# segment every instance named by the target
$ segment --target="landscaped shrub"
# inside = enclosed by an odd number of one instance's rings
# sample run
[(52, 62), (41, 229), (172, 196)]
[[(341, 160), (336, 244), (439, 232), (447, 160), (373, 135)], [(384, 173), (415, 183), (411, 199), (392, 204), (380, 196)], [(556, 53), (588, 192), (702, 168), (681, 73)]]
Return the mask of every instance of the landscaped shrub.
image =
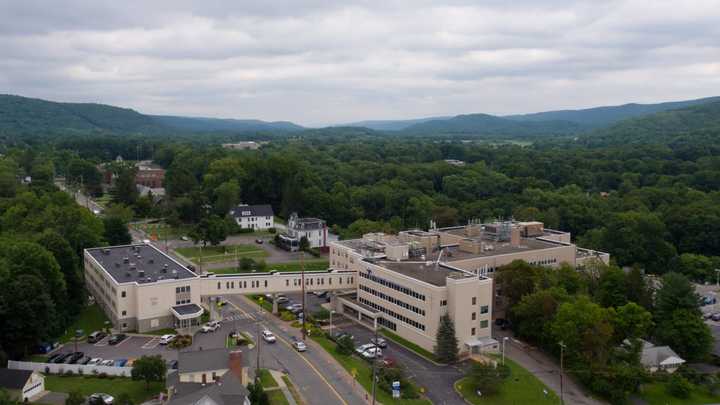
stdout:
[(692, 390), (692, 386), (690, 382), (685, 378), (678, 374), (673, 374), (670, 378), (667, 384), (666, 389), (668, 394), (677, 398), (688, 398)]
[(281, 320), (286, 321), (292, 321), (296, 319), (296, 316), (290, 312), (288, 311), (284, 311), (284, 310), (280, 312), (280, 316)]
[(188, 347), (193, 344), (192, 343), (192, 336), (188, 335), (178, 335), (174, 340), (170, 342), (169, 346), (172, 348), (176, 349), (180, 349)]

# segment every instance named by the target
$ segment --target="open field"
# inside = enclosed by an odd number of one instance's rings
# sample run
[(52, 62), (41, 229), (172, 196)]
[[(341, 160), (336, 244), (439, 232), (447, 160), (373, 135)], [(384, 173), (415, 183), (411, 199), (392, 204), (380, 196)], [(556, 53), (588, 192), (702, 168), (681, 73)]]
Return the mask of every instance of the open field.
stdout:
[(203, 263), (225, 262), (232, 261), (245, 257), (255, 259), (262, 259), (268, 256), (268, 252), (261, 247), (256, 245), (246, 244), (239, 244), (237, 245), (207, 246), (208, 247), (191, 247), (177, 248), (176, 252), (197, 264), (201, 259)]
[(699, 405), (720, 403), (720, 396), (714, 396), (700, 387), (695, 386), (689, 397), (684, 399), (673, 397), (666, 392), (666, 384), (657, 382), (659, 383), (646, 384), (642, 386), (640, 397), (650, 405)]

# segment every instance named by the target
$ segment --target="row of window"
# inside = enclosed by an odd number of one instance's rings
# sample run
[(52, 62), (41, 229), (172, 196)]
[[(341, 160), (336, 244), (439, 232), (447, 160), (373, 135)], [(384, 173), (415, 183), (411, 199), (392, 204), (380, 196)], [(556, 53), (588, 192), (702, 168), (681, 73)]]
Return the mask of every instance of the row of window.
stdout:
[(176, 301), (176, 305), (179, 305), (188, 304), (192, 301), (189, 298), (187, 299), (177, 299)]
[(396, 324), (382, 317), (381, 317), (377, 319), (377, 323), (382, 326), (387, 328), (393, 331), (397, 330)]
[[(314, 278), (310, 277), (306, 277), (305, 281), (306, 285), (324, 286), (327, 280), (327, 285), (331, 286), (333, 283), (333, 277), (318, 277)], [(225, 282), (225, 289), (235, 289), (235, 281), (229, 281)], [(260, 280), (251, 280), (250, 288), (256, 288), (260, 287)], [(298, 278), (293, 278), (293, 286), (302, 286), (302, 279)], [(247, 281), (237, 281), (238, 288), (247, 288)], [(346, 284), (351, 284), (355, 281), (353, 276), (349, 276), (345, 278)], [(222, 282), (217, 282), (217, 288), (218, 290), (222, 289)], [(290, 287), (290, 279), (285, 279), (286, 287)], [(268, 280), (263, 280), (263, 287), (268, 287)], [(341, 286), (343, 283), (343, 278), (339, 276), (338, 282)]]
[(361, 290), (387, 301), (404, 308), (421, 315), (425, 317), (425, 310), (409, 304), (395, 298), (387, 295), (379, 291), (373, 289), (362, 284), (359, 285)]
[(191, 288), (188, 284), (188, 286), (176, 287), (176, 293), (183, 293), (187, 292), (188, 294), (191, 290)]
[(368, 271), (367, 273), (359, 272), (360, 277), (364, 278), (384, 286), (395, 290), (412, 297), (420, 300), (425, 302), (425, 295), (414, 291), (406, 287), (404, 287), (394, 282), (376, 276), (372, 274)]
[[(225, 281), (225, 289), (235, 289), (235, 281)], [(256, 288), (260, 287), (260, 280), (250, 280), (251, 282), (250, 288)], [(247, 281), (237, 281), (237, 288), (247, 288)], [(217, 282), (217, 288), (218, 290), (222, 289), (222, 282)], [(268, 286), (267, 280), (263, 280), (264, 282), (264, 287)]]
[(406, 317), (386, 308), (366, 299), (360, 296), (358, 301), (376, 310), (383, 312), (400, 321), (404, 323), (414, 327), (422, 331), (425, 331), (425, 325)]

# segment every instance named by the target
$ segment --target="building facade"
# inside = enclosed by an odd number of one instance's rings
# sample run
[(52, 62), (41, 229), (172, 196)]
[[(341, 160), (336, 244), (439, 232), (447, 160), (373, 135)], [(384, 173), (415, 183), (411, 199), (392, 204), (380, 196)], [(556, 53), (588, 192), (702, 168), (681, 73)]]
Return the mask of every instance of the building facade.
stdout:
[(290, 217), (287, 224), (285, 232), (279, 235), (281, 246), (291, 251), (295, 251), (299, 250), (300, 242), (301, 238), (307, 238), (310, 248), (318, 248), (322, 250), (326, 250), (328, 246), (328, 231), (327, 226), (324, 220), (316, 218), (301, 218), (294, 212)]
[(266, 230), (274, 227), (274, 213), (271, 205), (267, 204), (261, 205), (251, 205), (241, 204), (230, 210), (230, 215), (233, 217), (240, 228), (245, 229)]

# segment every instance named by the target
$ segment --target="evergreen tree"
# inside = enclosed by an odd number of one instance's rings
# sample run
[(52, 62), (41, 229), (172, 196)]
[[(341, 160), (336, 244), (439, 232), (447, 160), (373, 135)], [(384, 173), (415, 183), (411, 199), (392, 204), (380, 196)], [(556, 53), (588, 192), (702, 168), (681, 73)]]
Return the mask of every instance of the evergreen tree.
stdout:
[(447, 313), (440, 318), (439, 326), (436, 337), (436, 341), (435, 354), (438, 361), (445, 363), (453, 363), (457, 361), (458, 357), (458, 341), (455, 332), (454, 322)]
[(118, 217), (107, 217), (103, 220), (105, 228), (104, 236), (109, 245), (113, 246), (130, 244), (132, 240), (128, 227), (122, 219)]

